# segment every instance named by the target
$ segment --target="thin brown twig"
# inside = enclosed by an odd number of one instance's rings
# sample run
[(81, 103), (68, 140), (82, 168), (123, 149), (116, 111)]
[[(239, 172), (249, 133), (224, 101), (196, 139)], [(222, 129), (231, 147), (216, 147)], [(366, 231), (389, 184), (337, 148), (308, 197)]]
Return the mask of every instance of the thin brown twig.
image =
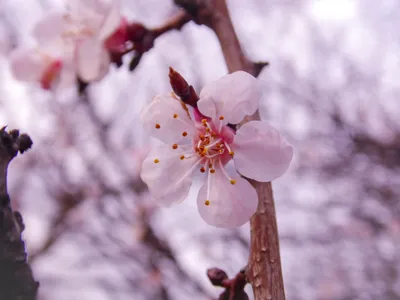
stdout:
[[(279, 245), (279, 241), (273, 195), (271, 182), (263, 183), (249, 180), (256, 189), (259, 199), (259, 204), (256, 212), (251, 219), (251, 246), (246, 274), (247, 280), (251, 283), (256, 300), (285, 300)], [(231, 21), (225, 0), (217, 0), (213, 1), (203, 0), (175, 0), (176, 4), (184, 8), (192, 14), (197, 23), (206, 25), (213, 29), (219, 40), (222, 50), (229, 72), (243, 70), (255, 76), (259, 74), (262, 68), (266, 64), (256, 64), (247, 59), (243, 52)], [(260, 120), (258, 112), (252, 116), (247, 117), (241, 124), (253, 120)]]

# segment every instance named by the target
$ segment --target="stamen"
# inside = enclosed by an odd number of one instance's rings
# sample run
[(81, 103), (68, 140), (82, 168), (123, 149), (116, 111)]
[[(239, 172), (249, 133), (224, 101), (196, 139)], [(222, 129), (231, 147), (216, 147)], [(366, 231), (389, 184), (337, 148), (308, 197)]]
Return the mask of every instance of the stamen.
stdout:
[(228, 150), (230, 155), (233, 156), (234, 156), (234, 153), (231, 149), (227, 142), (223, 143), (225, 144), (225, 146)]
[(215, 173), (215, 169), (210, 169), (210, 173), (213, 174)]
[(157, 164), (158, 162), (159, 164), (159, 159), (154, 159), (154, 161), (153, 162)]
[(224, 116), (221, 116), (220, 115), (219, 120), (223, 121), (221, 120), (224, 120)]
[(173, 116), (174, 119), (178, 118), (178, 114), (175, 113)]
[(175, 143), (172, 147), (173, 149), (177, 149), (178, 147), (177, 143), (176, 145)]
[(187, 132), (183, 132), (182, 135), (184, 137), (188, 136), (187, 135)]
[[(210, 204), (210, 194), (211, 186), (210, 188), (211, 182), (211, 178), (210, 173), (208, 173), (207, 184), (207, 196), (205, 204), (208, 205)], [(208, 204), (206, 204), (207, 202), (208, 200)]]
[(155, 124), (155, 128), (158, 129), (162, 128), (161, 127), (160, 124), (156, 123), (158, 124)]
[(180, 157), (181, 160), (184, 160), (185, 158), (184, 154), (183, 156), (182, 154)]
[(201, 167), (200, 170), (201, 173), (204, 173), (205, 172), (205, 168), (203, 167)]
[(219, 166), (221, 170), (224, 175), (229, 181), (232, 185), (236, 184), (236, 180), (231, 178), (228, 174), (223, 165), (221, 159), (219, 161)]
[(211, 205), (210, 204), (210, 201), (208, 200), (206, 200), (204, 204), (207, 206)]
[(209, 144), (204, 148), (208, 149), (214, 146), (215, 144), (215, 147), (218, 143), (219, 145), (219, 142), (223, 139), (219, 138), (217, 139), (210, 144)]

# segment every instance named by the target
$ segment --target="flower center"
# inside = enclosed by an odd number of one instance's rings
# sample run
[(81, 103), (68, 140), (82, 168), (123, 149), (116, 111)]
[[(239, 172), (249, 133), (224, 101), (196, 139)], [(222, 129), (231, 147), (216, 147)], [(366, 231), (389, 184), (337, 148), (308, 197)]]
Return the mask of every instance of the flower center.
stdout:
[(229, 146), (229, 145), (221, 134), (221, 130), (215, 131), (207, 120), (203, 118), (202, 123), (204, 129), (200, 131), (198, 138), (197, 146), (195, 148), (196, 153), (201, 157), (203, 157), (208, 160), (212, 160), (217, 157), (223, 155), (227, 151), (232, 156), (234, 155)]

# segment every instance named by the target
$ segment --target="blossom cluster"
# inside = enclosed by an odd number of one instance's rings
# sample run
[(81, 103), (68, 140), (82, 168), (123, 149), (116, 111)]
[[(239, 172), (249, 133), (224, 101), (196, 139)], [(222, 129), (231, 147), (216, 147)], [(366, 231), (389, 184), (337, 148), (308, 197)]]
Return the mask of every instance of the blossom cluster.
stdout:
[[(218, 227), (236, 227), (245, 224), (255, 212), (258, 204), (258, 197), (255, 189), (245, 177), (262, 182), (268, 182), (281, 176), (288, 168), (293, 156), (293, 148), (275, 128), (263, 121), (251, 121), (244, 124), (237, 131), (229, 124), (238, 124), (247, 116), (255, 113), (262, 95), (262, 87), (259, 81), (248, 73), (240, 71), (225, 76), (203, 88), (196, 106), (192, 111), (173, 93), (156, 96), (153, 100), (141, 113), (141, 120), (146, 130), (153, 136), (165, 143), (163, 145), (153, 148), (143, 162), (141, 177), (148, 186), (151, 194), (155, 200), (162, 204), (168, 205), (181, 202), (187, 198), (192, 182), (192, 175), (196, 170), (204, 174), (204, 182), (197, 196), (197, 204), (200, 215), (208, 224)], [(233, 160), (236, 171), (230, 172), (227, 166)]]
[(110, 50), (117, 49), (126, 41), (126, 20), (120, 16), (119, 1), (113, 1), (107, 2), (103, 0), (69, 0), (65, 11), (49, 13), (34, 26), (32, 34), (37, 44), (31, 48), (20, 48), (11, 53), (11, 68), (14, 75), (18, 80), (30, 82), (39, 82), (44, 89), (55, 89), (74, 85), (78, 78), (84, 82), (96, 81), (102, 79), (108, 71), (110, 63)]

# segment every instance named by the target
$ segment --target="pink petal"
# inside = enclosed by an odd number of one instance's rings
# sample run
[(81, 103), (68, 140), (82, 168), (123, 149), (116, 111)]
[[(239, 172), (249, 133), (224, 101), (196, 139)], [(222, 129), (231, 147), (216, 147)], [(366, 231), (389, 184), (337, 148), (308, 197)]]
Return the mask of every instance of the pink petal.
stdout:
[(170, 146), (165, 145), (159, 147), (153, 148), (142, 164), (141, 177), (144, 182), (148, 185), (150, 193), (160, 204), (167, 205), (183, 201), (187, 197), (192, 181), (192, 173), (196, 166), (197, 157), (193, 155), (189, 158), (181, 159), (181, 155), (185, 153), (181, 148), (175, 150)]
[(26, 81), (31, 82), (35, 81), (39, 82), (45, 69), (50, 65), (52, 61), (51, 59), (47, 60), (41, 53), (34, 49), (17, 49), (11, 53), (10, 58), (11, 70), (15, 78), (22, 81)]
[[(156, 96), (150, 104), (141, 111), (141, 120), (146, 131), (153, 136), (166, 143), (171, 143), (169, 144), (191, 142), (191, 139), (196, 131), (194, 123), (189, 117), (187, 112), (183, 107), (181, 101), (172, 94), (166, 94), (162, 95)], [(185, 136), (184, 131), (188, 134)]]
[(200, 99), (198, 103), (198, 108), (202, 114), (213, 119), (216, 119), (223, 115), (224, 118), (223, 123), (225, 124), (229, 123), (236, 124), (243, 120), (246, 115), (252, 115), (257, 109), (259, 101), (262, 96), (262, 91), (260, 82), (250, 74), (242, 71), (238, 71), (223, 77), (214, 82), (207, 85), (203, 88), (200, 94)]
[[(246, 223), (256, 211), (258, 200), (257, 192), (251, 184), (246, 180), (242, 178), (237, 174), (236, 182), (233, 186), (230, 182), (229, 179), (225, 177), (221, 169), (217, 168), (214, 174), (209, 173), (210, 179), (209, 195), (207, 198), (208, 181), (203, 185), (199, 192), (197, 203), (199, 212), (204, 221), (210, 225), (217, 227), (231, 228), (240, 226)], [(209, 202), (205, 203), (207, 199)]]
[(293, 156), (293, 148), (277, 130), (266, 122), (260, 121), (252, 121), (242, 125), (237, 132), (231, 147), (234, 152), (233, 158), (237, 169), (243, 176), (262, 182), (267, 182), (275, 179), (281, 176), (288, 168)]
[(35, 26), (32, 33), (38, 44), (42, 46), (45, 44), (52, 43), (61, 38), (61, 34), (63, 33), (67, 26), (64, 15), (62, 13), (54, 12), (55, 13), (50, 13), (45, 17), (38, 22)]
[(105, 18), (100, 30), (98, 38), (102, 40), (104, 40), (111, 36), (118, 28), (121, 24), (121, 20), (122, 20), (120, 12), (120, 5), (119, 1), (114, 0), (111, 4), (107, 13), (105, 16)]
[(96, 81), (102, 79), (107, 73), (109, 69), (110, 61), (109, 55), (103, 46), (101, 42), (97, 39), (86, 39), (79, 42), (77, 46), (76, 53), (76, 65), (77, 71), (79, 78), (86, 82)]

